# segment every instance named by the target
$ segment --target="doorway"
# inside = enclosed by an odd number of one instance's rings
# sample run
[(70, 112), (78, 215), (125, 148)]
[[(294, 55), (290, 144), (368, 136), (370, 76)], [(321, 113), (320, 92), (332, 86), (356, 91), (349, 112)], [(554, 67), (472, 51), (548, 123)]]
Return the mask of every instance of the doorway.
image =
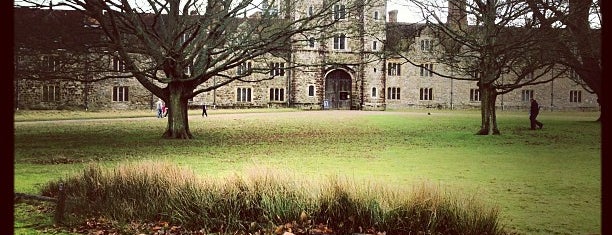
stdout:
[(325, 100), (328, 100), (329, 109), (351, 109), (351, 78), (349, 74), (343, 70), (338, 69), (331, 72), (326, 76), (325, 83)]

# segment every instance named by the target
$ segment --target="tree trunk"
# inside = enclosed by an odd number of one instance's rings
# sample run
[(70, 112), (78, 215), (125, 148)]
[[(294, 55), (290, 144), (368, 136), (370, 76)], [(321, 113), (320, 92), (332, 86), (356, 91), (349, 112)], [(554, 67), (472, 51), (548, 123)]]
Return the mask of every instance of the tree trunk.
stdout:
[(489, 134), (490, 124), (489, 120), (490, 121), (488, 113), (489, 111), (489, 105), (488, 92), (485, 86), (480, 84), (479, 82), (479, 88), (481, 92), (481, 129), (475, 134), (480, 135), (487, 135)]
[(188, 98), (185, 98), (183, 95), (187, 89), (183, 84), (176, 82), (171, 82), (168, 86), (169, 92), (169, 96), (167, 101), (165, 101), (168, 108), (168, 123), (167, 128), (165, 132), (162, 137), (168, 139), (192, 139), (193, 137), (189, 130), (188, 119)]
[(497, 95), (496, 89), (492, 87), (491, 84), (486, 84), (481, 86), (480, 87), (481, 94), (482, 99), (481, 104), (481, 129), (475, 134), (480, 135), (487, 135), (492, 134), (497, 135), (501, 134), (497, 126), (496, 115), (496, 106), (495, 106)]
[[(594, 0), (569, 0), (569, 13), (565, 21), (574, 39), (577, 55), (575, 55), (580, 64), (579, 68), (577, 72), (585, 83), (594, 91), (597, 96), (601, 111), (601, 98), (603, 93), (602, 76), (601, 61), (600, 46), (601, 40), (593, 40), (594, 36), (592, 36), (593, 31), (590, 26), (590, 21), (589, 17), (590, 13), (590, 8)], [(602, 121), (602, 112), (600, 112), (600, 116), (596, 121)]]
[(489, 94), (489, 101), (490, 117), (492, 125), (492, 134), (495, 135), (500, 135), (500, 132), (497, 125), (496, 114), (496, 102), (497, 94), (496, 89), (492, 88)]
[(497, 32), (495, 20), (496, 18), (496, 2), (492, 0), (486, 0), (486, 2), (483, 6), (483, 23), (484, 29), (483, 33), (484, 39), (483, 45), (484, 49), (482, 56), (481, 68), (482, 70), (480, 81), (478, 83), (482, 99), (481, 102), (481, 112), (482, 118), (481, 129), (476, 133), (479, 135), (488, 135), (492, 132), (495, 134), (499, 134), (495, 116), (495, 110), (496, 90), (492, 84), (498, 77), (499, 72), (496, 68), (496, 60), (499, 53), (495, 53), (496, 38)]

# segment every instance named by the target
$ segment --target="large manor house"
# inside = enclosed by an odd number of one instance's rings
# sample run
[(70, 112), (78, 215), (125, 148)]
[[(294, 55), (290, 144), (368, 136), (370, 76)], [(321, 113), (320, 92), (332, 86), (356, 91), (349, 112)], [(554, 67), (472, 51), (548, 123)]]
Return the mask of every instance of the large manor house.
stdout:
[[(383, 0), (379, 6), (372, 6), (358, 13), (364, 22), (359, 24), (361, 36), (339, 34), (324, 40), (312, 40), (303, 44), (291, 46), (291, 61), (279, 63), (274, 71), (275, 79), (252, 83), (236, 81), (211, 91), (200, 94), (188, 101), (191, 108), (205, 104), (212, 108), (267, 108), (288, 107), (304, 109), (390, 110), (395, 109), (479, 109), (481, 97), (475, 81), (444, 78), (428, 71), (425, 67), (442, 74), (447, 73), (446, 66), (436, 61), (431, 55), (434, 38), (425, 24), (397, 22), (397, 10), (387, 12), (387, 6)], [(91, 83), (72, 80), (45, 80), (15, 79), (15, 107), (19, 109), (61, 109), (72, 108), (87, 110), (130, 109), (153, 109), (157, 98), (134, 79), (129, 78), (103, 80)], [(569, 72), (565, 75), (547, 83), (523, 87), (499, 96), (496, 105), (500, 110), (526, 110), (529, 106), (529, 99), (534, 96), (545, 110), (598, 110), (597, 97), (572, 80), (573, 73)], [(52, 21), (47, 28), (55, 24), (87, 26), (85, 17), (71, 10), (45, 9), (35, 9), (16, 7), (14, 11), (16, 33), (29, 34), (41, 41), (48, 40), (39, 32), (32, 32), (27, 22), (37, 22)], [(403, 37), (413, 44), (401, 54), (422, 66), (415, 66), (398, 57), (372, 59), (391, 44), (397, 43), (397, 37)], [(42, 63), (53, 64), (53, 59), (49, 55), (37, 55)], [(107, 63), (120, 73), (122, 64), (110, 59)], [(319, 67), (296, 67), (289, 63), (304, 64), (319, 64)], [(301, 5), (306, 8), (320, 0), (313, 0)], [(345, 19), (349, 23), (357, 18), (353, 17)], [(22, 58), (16, 58), (16, 67)], [(38, 17), (33, 20), (27, 17)]]

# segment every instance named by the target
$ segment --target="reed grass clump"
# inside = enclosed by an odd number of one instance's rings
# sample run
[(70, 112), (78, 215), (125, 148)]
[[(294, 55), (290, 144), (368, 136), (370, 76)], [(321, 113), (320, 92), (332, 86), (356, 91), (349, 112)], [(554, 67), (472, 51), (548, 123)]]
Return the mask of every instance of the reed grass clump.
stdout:
[(349, 234), (358, 232), (377, 231), (389, 234), (504, 234), (503, 228), (498, 222), (498, 210), (494, 207), (487, 207), (474, 198), (466, 198), (441, 192), (438, 187), (425, 184), (410, 190), (373, 183), (360, 183), (335, 176), (323, 180), (309, 181), (281, 172), (265, 169), (254, 170), (243, 176), (236, 175), (223, 179), (200, 178), (189, 171), (168, 163), (147, 162), (123, 164), (115, 168), (106, 168), (93, 164), (86, 167), (81, 174), (50, 182), (43, 186), (41, 194), (56, 197), (60, 183), (64, 185), (67, 199), (66, 213), (70, 214), (75, 221), (93, 217), (102, 217), (125, 224), (135, 221), (165, 221), (189, 230), (227, 234), (260, 232), (268, 235), (292, 227), (295, 234), (307, 234), (308, 230), (323, 225), (335, 234)]

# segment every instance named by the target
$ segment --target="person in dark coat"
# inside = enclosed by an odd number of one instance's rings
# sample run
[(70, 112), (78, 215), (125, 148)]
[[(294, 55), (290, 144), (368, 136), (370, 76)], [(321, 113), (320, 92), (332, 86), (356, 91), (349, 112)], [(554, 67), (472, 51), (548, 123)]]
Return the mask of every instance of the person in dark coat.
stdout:
[(542, 123), (537, 120), (536, 119), (539, 113), (540, 108), (538, 103), (537, 102), (534, 98), (531, 98), (530, 117), (529, 116), (530, 120), (531, 130), (535, 130), (536, 128), (536, 124), (541, 130), (543, 127), (543, 123)]
[(202, 117), (207, 117), (207, 109), (206, 104), (202, 104)]

